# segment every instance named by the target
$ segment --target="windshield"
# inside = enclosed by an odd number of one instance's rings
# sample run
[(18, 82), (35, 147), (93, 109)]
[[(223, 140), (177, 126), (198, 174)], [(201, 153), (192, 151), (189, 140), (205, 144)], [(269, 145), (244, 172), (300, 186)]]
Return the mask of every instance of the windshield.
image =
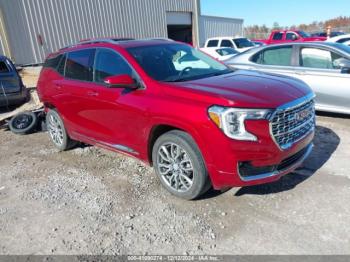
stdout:
[(254, 45), (255, 44), (246, 38), (240, 38), (238, 39), (233, 39), (233, 41), (237, 47), (238, 48), (244, 48), (253, 47)]
[(228, 73), (233, 71), (214, 59), (187, 45), (179, 44), (161, 44), (163, 45), (151, 46), (147, 46), (128, 48), (127, 51), (132, 55), (147, 74), (154, 79), (158, 81), (171, 82), (187, 81), (209, 77)]
[(306, 38), (311, 37), (311, 35), (303, 31), (297, 31), (297, 32), (301, 37)]

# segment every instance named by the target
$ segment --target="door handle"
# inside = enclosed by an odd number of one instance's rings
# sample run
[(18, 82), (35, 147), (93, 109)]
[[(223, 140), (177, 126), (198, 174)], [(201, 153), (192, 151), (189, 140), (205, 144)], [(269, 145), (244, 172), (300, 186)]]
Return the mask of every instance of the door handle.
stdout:
[(89, 96), (96, 97), (100, 94), (98, 92), (94, 91), (90, 91), (86, 94)]

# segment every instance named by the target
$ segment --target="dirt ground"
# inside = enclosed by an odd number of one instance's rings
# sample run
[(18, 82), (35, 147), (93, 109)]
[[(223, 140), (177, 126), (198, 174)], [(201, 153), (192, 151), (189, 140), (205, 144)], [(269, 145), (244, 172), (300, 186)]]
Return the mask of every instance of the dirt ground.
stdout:
[(0, 254), (211, 254), (215, 255), (230, 254), (350, 254), (350, 246), (350, 118), (331, 116), (319, 116), (314, 152), (302, 168), (273, 184), (243, 188), (235, 188), (224, 193), (211, 191), (199, 200), (190, 202), (175, 198), (162, 189), (152, 169), (136, 160), (93, 147), (77, 148), (68, 152), (58, 153), (51, 143), (46, 132), (22, 136), (15, 135), (8, 131), (0, 129)]

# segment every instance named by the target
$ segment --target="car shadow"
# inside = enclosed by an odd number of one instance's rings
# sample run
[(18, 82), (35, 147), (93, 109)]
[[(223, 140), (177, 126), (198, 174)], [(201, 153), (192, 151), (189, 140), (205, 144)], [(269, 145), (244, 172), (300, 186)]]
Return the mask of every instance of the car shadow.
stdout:
[[(252, 195), (266, 195), (290, 190), (296, 187), (296, 186), (309, 178), (328, 161), (337, 148), (340, 142), (339, 136), (329, 128), (321, 126), (317, 126), (315, 131), (314, 146), (313, 150), (310, 156), (304, 161), (303, 165), (292, 173), (284, 176), (278, 181), (266, 184), (243, 187), (238, 190), (235, 194), (235, 196)], [(216, 197), (222, 194), (223, 191), (216, 191), (211, 189), (199, 199), (207, 199)]]

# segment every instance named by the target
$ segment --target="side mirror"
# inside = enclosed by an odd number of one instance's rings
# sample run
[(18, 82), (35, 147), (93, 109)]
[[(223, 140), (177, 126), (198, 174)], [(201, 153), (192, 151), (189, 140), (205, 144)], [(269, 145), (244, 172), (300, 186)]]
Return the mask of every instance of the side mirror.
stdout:
[(298, 40), (298, 37), (297, 36), (293, 34), (292, 37), (292, 41), (294, 41)]
[(136, 89), (138, 88), (138, 84), (130, 75), (124, 74), (122, 75), (118, 75), (106, 77), (104, 80), (104, 83), (108, 85), (109, 87), (114, 88), (125, 88)]
[(334, 61), (334, 66), (341, 69), (341, 73), (344, 74), (350, 74), (350, 60), (343, 58), (341, 58)]

